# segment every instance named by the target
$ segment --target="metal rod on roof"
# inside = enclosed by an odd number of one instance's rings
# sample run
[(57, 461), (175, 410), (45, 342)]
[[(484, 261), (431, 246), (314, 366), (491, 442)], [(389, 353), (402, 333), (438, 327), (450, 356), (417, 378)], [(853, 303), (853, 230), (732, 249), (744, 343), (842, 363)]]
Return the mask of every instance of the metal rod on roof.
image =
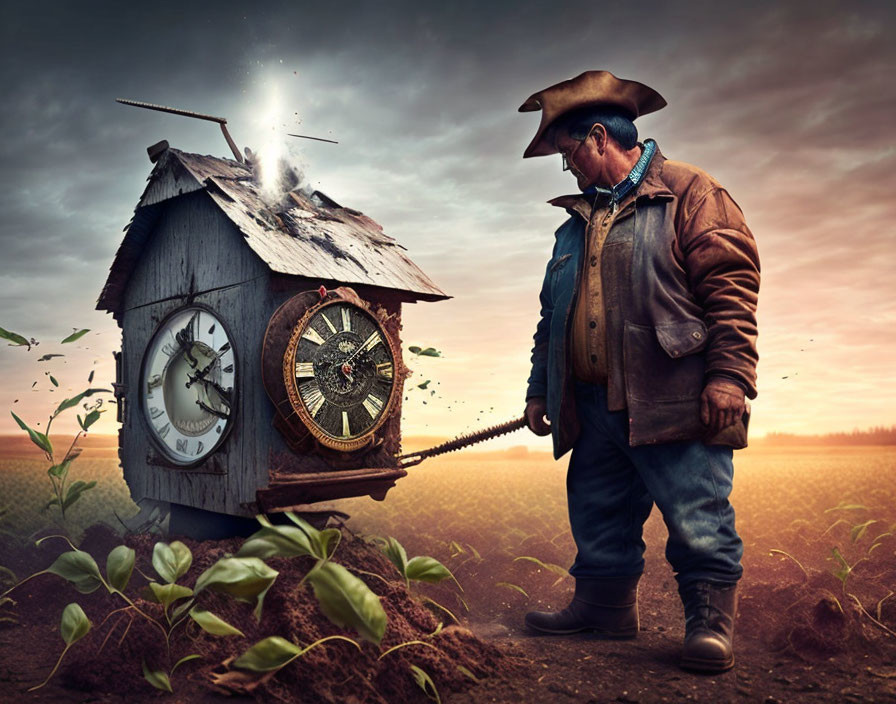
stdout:
[(237, 161), (242, 164), (244, 160), (226, 127), (227, 122), (226, 118), (202, 114), (192, 111), (185, 110), (143, 102), (118, 98), (116, 102), (127, 105), (158, 111), (210, 121), (218, 123), (229, 146)]
[(325, 142), (336, 144), (338, 144), (338, 141), (310, 136), (287, 133), (287, 135), (295, 137), (308, 139)]

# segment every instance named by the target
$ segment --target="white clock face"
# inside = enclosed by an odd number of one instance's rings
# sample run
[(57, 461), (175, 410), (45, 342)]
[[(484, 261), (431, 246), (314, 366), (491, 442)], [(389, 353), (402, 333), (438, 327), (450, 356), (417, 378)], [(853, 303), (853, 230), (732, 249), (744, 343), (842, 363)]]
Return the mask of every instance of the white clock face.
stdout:
[(143, 408), (150, 430), (170, 460), (178, 464), (192, 464), (211, 454), (224, 438), (229, 427), (235, 396), (235, 361), (232, 343), (224, 327), (215, 315), (203, 308), (191, 307), (179, 311), (164, 321), (154, 335), (144, 358), (142, 386)]

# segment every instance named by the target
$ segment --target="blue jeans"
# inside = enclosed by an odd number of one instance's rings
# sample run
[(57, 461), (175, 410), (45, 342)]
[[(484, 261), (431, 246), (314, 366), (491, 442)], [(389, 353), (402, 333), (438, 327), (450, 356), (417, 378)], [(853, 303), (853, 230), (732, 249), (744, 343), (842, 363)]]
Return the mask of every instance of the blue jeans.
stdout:
[(582, 431), (573, 447), (567, 475), (567, 489), (570, 524), (578, 552), (569, 574), (577, 578), (597, 578), (639, 575), (644, 569), (642, 527), (655, 503), (660, 510), (669, 533), (665, 554), (681, 587), (697, 581), (733, 583), (741, 579), (742, 542), (735, 529), (735, 512), (728, 500), (733, 480), (732, 448), (707, 445), (699, 440), (630, 447), (628, 443), (628, 421), (626, 411), (607, 411), (607, 387), (575, 380), (575, 398)]

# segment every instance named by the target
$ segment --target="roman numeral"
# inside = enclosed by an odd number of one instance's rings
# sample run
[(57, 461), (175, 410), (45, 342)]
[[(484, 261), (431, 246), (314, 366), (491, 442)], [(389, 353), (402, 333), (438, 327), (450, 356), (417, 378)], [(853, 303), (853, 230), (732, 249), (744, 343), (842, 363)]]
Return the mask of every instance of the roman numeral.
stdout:
[(228, 374), (233, 373), (234, 369), (234, 365), (230, 364), (223, 369), (223, 373), (227, 373)]
[(348, 415), (346, 411), (342, 411), (342, 435), (345, 437), (349, 437), (351, 434), (349, 423)]
[(320, 389), (316, 380), (311, 380), (300, 385), (299, 389), (302, 399), (312, 416), (315, 418), (326, 401)]
[(393, 366), (392, 362), (385, 362), (376, 364), (376, 375), (382, 378), (391, 380), (393, 377)]
[(324, 339), (314, 328), (309, 325), (306, 329), (302, 336), (302, 339), (306, 339), (315, 344), (320, 345), (324, 343)]
[(204, 449), (204, 445), (202, 441), (198, 441), (198, 444), (195, 455), (199, 455), (202, 453)]
[(321, 311), (321, 316), (327, 326), (331, 332), (335, 334), (337, 331), (335, 327), (328, 317)]
[(230, 342), (227, 342), (218, 350), (219, 354), (223, 355), (225, 353), (230, 350), (231, 346)]
[(156, 430), (160, 438), (164, 439), (170, 431), (170, 423), (166, 423), (162, 428), (157, 428)]
[(296, 378), (301, 378), (314, 377), (313, 364), (312, 362), (297, 362), (295, 368), (295, 372)]
[(152, 420), (156, 419), (162, 415), (163, 415), (164, 411), (157, 407), (150, 407), (150, 415)]
[(374, 331), (364, 342), (361, 347), (362, 350), (370, 350), (378, 344), (382, 343), (382, 339), (378, 331)]
[(176, 451), (186, 454), (187, 452), (187, 439), (176, 439)]
[(363, 401), (363, 406), (371, 417), (375, 419), (383, 409), (384, 401), (372, 394), (369, 394)]
[(342, 325), (344, 331), (351, 331), (351, 313), (349, 307), (343, 307), (339, 310), (341, 310)]
[(170, 357), (177, 352), (177, 348), (173, 345), (169, 343), (165, 343), (162, 347), (162, 351), (166, 356)]

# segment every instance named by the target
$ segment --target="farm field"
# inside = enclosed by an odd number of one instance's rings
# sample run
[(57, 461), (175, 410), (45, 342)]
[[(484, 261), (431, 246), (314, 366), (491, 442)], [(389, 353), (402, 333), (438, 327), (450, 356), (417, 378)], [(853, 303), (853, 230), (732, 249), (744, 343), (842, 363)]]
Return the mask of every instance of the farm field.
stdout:
[[(672, 572), (663, 556), (665, 529), (656, 510), (645, 527), (647, 569), (640, 590), (641, 632), (634, 641), (603, 641), (587, 636), (557, 639), (531, 636), (521, 626), (526, 610), (559, 608), (567, 604), (574, 583), (565, 572), (575, 555), (566, 515), (564, 478), (568, 456), (559, 461), (521, 447), (499, 452), (469, 451), (444, 455), (412, 468), (382, 502), (354, 498), (337, 504), (350, 517), (345, 524), (346, 539), (371, 542), (375, 536), (394, 536), (413, 555), (431, 555), (450, 568), (464, 592), (448, 581), (419, 588), (483, 642), (498, 649), (508, 665), (474, 681), (434, 680), (443, 702), (764, 701), (896, 701), (896, 471), (896, 446), (775, 447), (758, 445), (735, 453), (735, 488), (732, 499), (745, 549), (735, 641), (738, 664), (729, 674), (711, 677), (686, 674), (675, 667), (683, 631), (683, 619)], [(7, 505), (7, 524), (26, 534), (45, 526), (49, 516), (40, 511), (50, 496), (45, 463), (24, 440), (0, 446), (0, 504)], [(77, 478), (99, 482), (72, 510), (69, 524), (77, 533), (96, 521), (117, 525), (114, 512), (125, 517), (134, 512), (113, 448), (94, 438), (72, 469)], [(25, 678), (0, 664), (0, 690), (25, 701), (82, 701), (83, 694), (56, 686), (24, 696)], [(43, 677), (53, 665), (60, 644), (55, 614), (45, 626), (51, 653), (37, 653), (32, 677)], [(21, 624), (0, 627), (0, 660), (16, 640)], [(155, 698), (157, 692), (148, 687), (133, 692), (128, 701)], [(422, 690), (411, 688), (403, 701), (428, 701)], [(450, 623), (452, 618), (437, 609), (438, 619)]]

